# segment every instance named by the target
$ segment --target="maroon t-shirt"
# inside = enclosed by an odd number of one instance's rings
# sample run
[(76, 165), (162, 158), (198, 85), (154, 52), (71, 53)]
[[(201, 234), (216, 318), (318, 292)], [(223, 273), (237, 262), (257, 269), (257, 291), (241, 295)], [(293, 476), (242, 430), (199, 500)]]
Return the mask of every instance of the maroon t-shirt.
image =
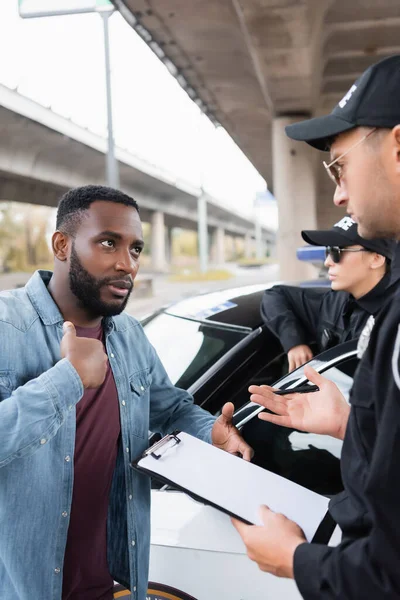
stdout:
[[(115, 467), (120, 429), (120, 422), (117, 390), (111, 369), (108, 364), (107, 374), (104, 382), (100, 388), (86, 390), (82, 398), (76, 406), (76, 438), (74, 460), (74, 482), (71, 511), (63, 570), (63, 587), (62, 600), (111, 600), (113, 596), (113, 580), (109, 572), (107, 558), (107, 518), (110, 488)], [(99, 339), (104, 343), (102, 324), (95, 328), (76, 327), (77, 336)]]

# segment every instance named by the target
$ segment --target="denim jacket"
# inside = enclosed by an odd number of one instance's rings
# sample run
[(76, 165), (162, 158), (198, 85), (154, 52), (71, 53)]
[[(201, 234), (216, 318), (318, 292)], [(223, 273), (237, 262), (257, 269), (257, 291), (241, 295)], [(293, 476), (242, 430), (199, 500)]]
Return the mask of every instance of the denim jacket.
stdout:
[[(63, 560), (66, 543), (72, 495), (76, 419), (75, 406), (82, 397), (84, 390), (79, 376), (70, 362), (60, 357), (63, 318), (47, 289), (51, 272), (37, 271), (25, 287), (0, 294), (0, 598), (6, 600), (61, 600)], [(150, 537), (150, 480), (130, 468), (130, 462), (148, 447), (148, 430), (165, 434), (177, 429), (186, 431), (209, 442), (214, 417), (195, 405), (190, 395), (172, 385), (154, 349), (148, 341), (140, 324), (130, 316), (123, 314), (104, 320), (107, 352), (118, 392), (121, 427), (121, 439), (110, 496), (108, 520), (108, 561), (112, 577), (131, 589), (134, 600), (144, 600), (146, 595)]]

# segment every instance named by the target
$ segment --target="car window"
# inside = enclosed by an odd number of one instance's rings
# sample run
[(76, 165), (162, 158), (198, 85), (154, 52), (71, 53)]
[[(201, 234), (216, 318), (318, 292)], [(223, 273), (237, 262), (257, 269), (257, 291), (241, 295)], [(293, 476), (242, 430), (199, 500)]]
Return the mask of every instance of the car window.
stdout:
[[(316, 492), (330, 496), (342, 490), (339, 461), (342, 447), (342, 442), (328, 436), (306, 433), (282, 427), (265, 422), (255, 417), (243, 426), (242, 435), (255, 451), (253, 462)], [(323, 375), (337, 384), (347, 400), (353, 383), (353, 378), (358, 362), (358, 358), (352, 357), (326, 371)]]
[(144, 325), (146, 335), (156, 350), (173, 384), (184, 389), (188, 389), (195, 382), (218, 360), (247, 335), (247, 333), (214, 326), (166, 314), (161, 314)]

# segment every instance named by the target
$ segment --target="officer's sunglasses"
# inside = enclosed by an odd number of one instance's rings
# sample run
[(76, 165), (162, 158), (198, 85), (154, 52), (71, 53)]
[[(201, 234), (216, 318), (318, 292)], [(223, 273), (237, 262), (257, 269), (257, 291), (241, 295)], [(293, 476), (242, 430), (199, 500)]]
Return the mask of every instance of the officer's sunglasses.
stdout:
[(359, 249), (346, 248), (342, 248), (338, 246), (327, 246), (325, 249), (325, 258), (326, 260), (329, 256), (331, 258), (333, 262), (337, 264), (340, 263), (341, 258), (341, 254), (344, 252), (362, 252), (369, 251), (363, 248)]
[(335, 184), (335, 185), (340, 187), (341, 183), (341, 179), (343, 175), (342, 171), (344, 166), (337, 164), (342, 158), (359, 145), (377, 130), (377, 128), (373, 128), (364, 136), (353, 145), (346, 151), (329, 164), (324, 161), (323, 160), (323, 164), (330, 178)]

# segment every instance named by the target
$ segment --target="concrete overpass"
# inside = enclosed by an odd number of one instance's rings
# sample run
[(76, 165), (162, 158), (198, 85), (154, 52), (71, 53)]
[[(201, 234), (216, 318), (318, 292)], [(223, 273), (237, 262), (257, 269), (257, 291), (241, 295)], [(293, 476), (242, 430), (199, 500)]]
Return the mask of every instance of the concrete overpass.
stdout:
[(400, 13), (398, 0), (200, 0), (113, 0), (116, 7), (150, 46), (192, 98), (217, 122), (223, 125), (264, 177), (278, 201), (280, 222), (279, 247), (282, 277), (293, 278), (301, 275), (301, 266), (293, 260), (295, 249), (301, 243), (300, 228), (329, 227), (342, 215), (332, 205), (333, 188), (318, 162), (325, 158), (303, 145), (289, 141), (283, 133), (285, 124), (329, 112), (368, 65), (384, 57), (400, 52)]
[[(105, 162), (106, 140), (62, 117), (6, 87), (0, 85), (0, 199), (29, 202), (56, 207), (60, 195), (71, 187), (88, 184), (105, 184)], [(173, 177), (156, 166), (148, 163), (118, 147), (116, 151), (120, 170), (121, 188), (135, 198), (140, 206), (142, 219), (152, 224), (151, 254), (153, 270), (165, 271), (170, 256), (171, 228), (197, 229), (197, 210), (199, 189)], [(245, 239), (245, 250), (248, 255), (252, 252), (255, 229), (252, 221), (236, 213), (213, 198), (206, 196), (207, 216), (212, 261), (219, 264), (224, 262), (224, 234)], [(275, 242), (275, 232), (263, 229), (262, 234), (264, 244), (273, 246)]]

